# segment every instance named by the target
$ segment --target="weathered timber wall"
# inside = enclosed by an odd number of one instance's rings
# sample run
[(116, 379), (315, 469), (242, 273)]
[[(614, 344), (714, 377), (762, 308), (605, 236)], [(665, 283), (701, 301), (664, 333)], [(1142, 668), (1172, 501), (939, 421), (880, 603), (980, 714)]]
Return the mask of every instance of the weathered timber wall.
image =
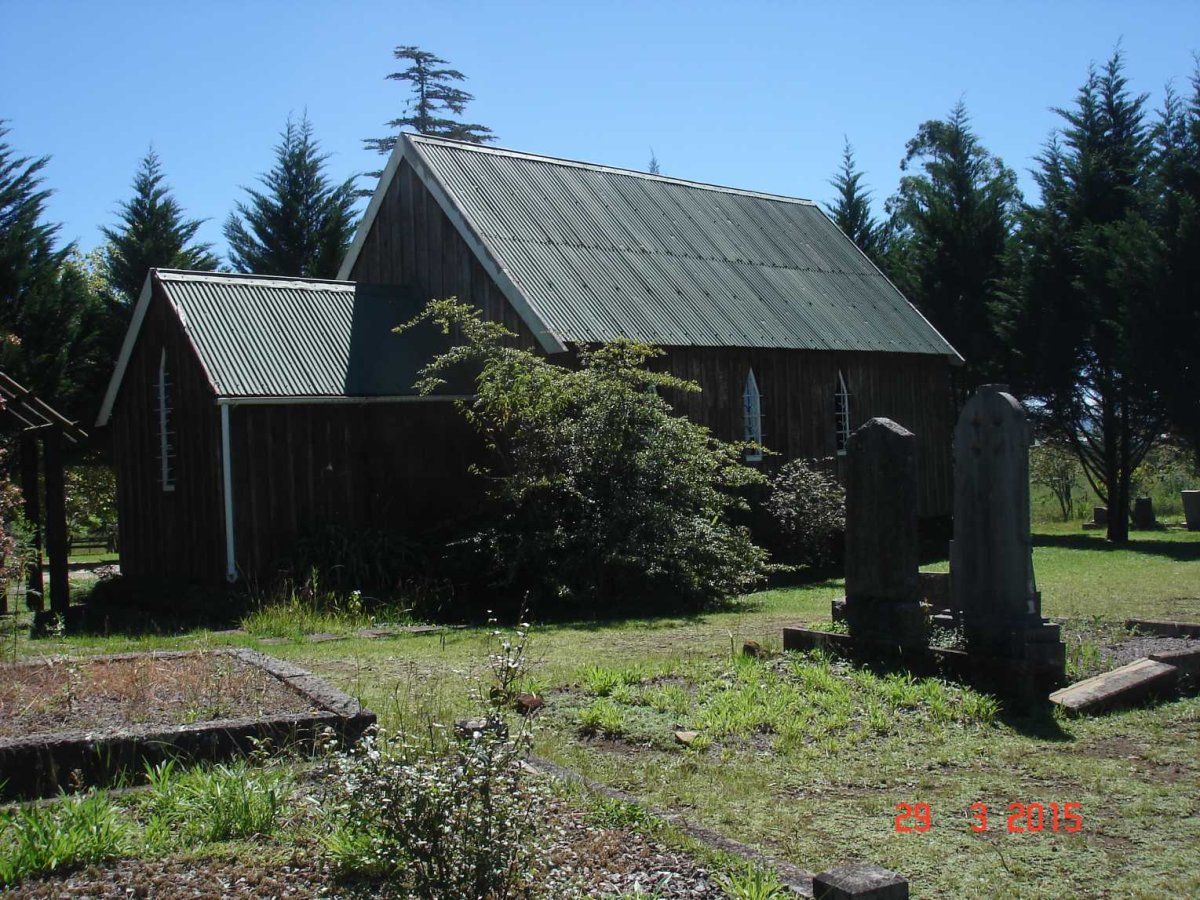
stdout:
[(813, 458), (836, 455), (835, 396), (839, 369), (843, 373), (850, 396), (851, 430), (873, 417), (887, 416), (916, 434), (918, 441), (919, 516), (926, 517), (949, 515), (952, 509), (951, 441), (953, 420), (949, 390), (949, 366), (943, 358), (904, 354), (757, 349), (675, 347), (666, 349), (666, 357), (654, 366), (702, 385), (700, 394), (673, 393), (665, 398), (688, 417), (709, 427), (720, 439), (741, 440), (744, 436), (742, 396), (747, 372), (753, 366), (761, 395), (763, 443), (781, 456), (766, 458), (767, 467), (798, 457)]
[(298, 539), (327, 524), (355, 529), (375, 528), (418, 534), (445, 523), (480, 501), (481, 484), (466, 469), (481, 456), (482, 443), (450, 401), (346, 404), (235, 406), (230, 410), (236, 557), (242, 575), (270, 576), (293, 555)]
[[(160, 286), (156, 285), (113, 410), (111, 429), (117, 471), (120, 551), (123, 574), (133, 577), (174, 577), (211, 580), (224, 572), (224, 541), (219, 410), (200, 363)], [(157, 395), (158, 369), (165, 346), (170, 377), (176, 483), (173, 491), (162, 490)]]
[(518, 335), (520, 346), (539, 347), (535, 337), (488, 274), (405, 159), (398, 168), (350, 275), (351, 280), (368, 283), (403, 285), (413, 288), (422, 300), (454, 296), (482, 309), (487, 320), (500, 322)]

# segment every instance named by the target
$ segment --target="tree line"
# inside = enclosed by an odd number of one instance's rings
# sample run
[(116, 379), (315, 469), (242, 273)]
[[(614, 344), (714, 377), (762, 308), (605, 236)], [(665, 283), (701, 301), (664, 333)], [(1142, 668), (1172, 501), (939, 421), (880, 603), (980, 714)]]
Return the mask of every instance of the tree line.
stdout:
[(829, 215), (966, 358), (953, 376), (958, 403), (984, 382), (1006, 382), (1025, 402), (1043, 440), (1056, 442), (1073, 452), (1095, 492), (1109, 507), (1108, 539), (1119, 543), (1128, 539), (1131, 481), (1148, 452), (1168, 435), (1187, 444), (1200, 465), (1200, 101), (1200, 68), (1193, 76), (1186, 97), (1169, 88), (1157, 114), (1147, 108), (1147, 96), (1130, 91), (1119, 50), (1103, 66), (1090, 68), (1071, 105), (1055, 109), (1061, 123), (1034, 160), (1038, 199), (1027, 202), (1018, 189), (1015, 173), (983, 146), (961, 101), (945, 119), (924, 122), (907, 146), (898, 191), (886, 201), (883, 220), (872, 218), (869, 195), (848, 142), (833, 184), (838, 191)]
[[(356, 176), (339, 183), (330, 179), (313, 124), (304, 113), (297, 121), (289, 117), (274, 150), (273, 165), (231, 210), (222, 230), (229, 247), (224, 261), (196, 236), (204, 220), (189, 218), (171, 191), (159, 156), (152, 147), (136, 167), (130, 198), (119, 203), (116, 223), (101, 229), (104, 242), (88, 253), (58, 240), (59, 226), (47, 221), (44, 170), (50, 158), (23, 155), (10, 143), (7, 123), (0, 118), (0, 367), (76, 421), (88, 423), (95, 415), (149, 268), (156, 267), (334, 279), (357, 226), (359, 189)], [(386, 123), (391, 135), (364, 139), (367, 149), (389, 154), (402, 129), (478, 142), (494, 139), (489, 128), (459, 120), (473, 96), (457, 86), (466, 77), (435, 55), (412, 46), (400, 46), (393, 53), (406, 67), (386, 77), (407, 84), (410, 95), (405, 114)]]
[[(1183, 97), (1170, 90), (1157, 114), (1147, 110), (1147, 97), (1130, 92), (1119, 51), (1102, 66), (1089, 70), (1072, 104), (1057, 110), (1062, 123), (1036, 158), (1037, 201), (1022, 198), (1014, 171), (983, 146), (961, 101), (944, 119), (923, 122), (905, 148), (899, 185), (878, 220), (847, 141), (829, 215), (966, 358), (952, 378), (959, 403), (983, 382), (1006, 382), (1027, 402), (1043, 436), (1073, 450), (1097, 493), (1111, 506), (1109, 538), (1126, 539), (1130, 481), (1144, 455), (1168, 430), (1187, 442), (1200, 461), (1200, 298), (1200, 71)], [(223, 261), (196, 236), (202, 221), (189, 218), (174, 198), (154, 149), (141, 160), (115, 225), (102, 229), (105, 242), (89, 254), (57, 241), (58, 226), (46, 222), (43, 172), (48, 158), (21, 156), (8, 142), (8, 129), (0, 121), (0, 366), (79, 420), (93, 416), (147, 271), (152, 266), (216, 271)], [(332, 182), (311, 121), (289, 119), (274, 150), (273, 166), (232, 210), (223, 226), (229, 271), (334, 278), (356, 227), (357, 179)], [(466, 77), (445, 60), (416, 46), (399, 46), (393, 56), (405, 66), (386, 77), (406, 85), (409, 95), (404, 114), (387, 122), (388, 135), (364, 139), (365, 148), (387, 155), (404, 129), (478, 143), (496, 138), (489, 127), (462, 120), (472, 96), (460, 87)]]

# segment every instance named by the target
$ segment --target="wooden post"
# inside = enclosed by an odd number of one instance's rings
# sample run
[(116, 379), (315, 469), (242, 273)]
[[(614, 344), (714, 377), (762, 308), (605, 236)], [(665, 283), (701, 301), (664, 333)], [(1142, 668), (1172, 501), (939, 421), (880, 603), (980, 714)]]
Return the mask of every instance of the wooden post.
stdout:
[(21, 436), (20, 456), (21, 485), (23, 496), (25, 518), (32, 532), (34, 559), (28, 564), (26, 572), (26, 604), (30, 611), (41, 611), (44, 607), (44, 585), (41, 565), (42, 561), (43, 536), (39, 476), (39, 452), (36, 434), (26, 433)]
[(50, 573), (50, 605), (53, 612), (66, 616), (70, 601), (69, 594), (68, 539), (65, 500), (65, 476), (62, 449), (62, 436), (56, 428), (45, 432), (44, 445), (45, 460), (44, 473), (46, 496), (46, 542)]

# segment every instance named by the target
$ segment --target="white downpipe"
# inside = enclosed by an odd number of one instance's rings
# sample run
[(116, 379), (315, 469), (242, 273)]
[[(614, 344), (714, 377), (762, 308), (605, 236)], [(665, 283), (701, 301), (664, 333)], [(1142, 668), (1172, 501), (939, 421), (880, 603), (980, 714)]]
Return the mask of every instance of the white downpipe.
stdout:
[(237, 579), (237, 570), (235, 556), (235, 544), (232, 489), (232, 467), (230, 433), (230, 405), (221, 404), (222, 457), (226, 548), (227, 559), (226, 574), (226, 581), (233, 584)]

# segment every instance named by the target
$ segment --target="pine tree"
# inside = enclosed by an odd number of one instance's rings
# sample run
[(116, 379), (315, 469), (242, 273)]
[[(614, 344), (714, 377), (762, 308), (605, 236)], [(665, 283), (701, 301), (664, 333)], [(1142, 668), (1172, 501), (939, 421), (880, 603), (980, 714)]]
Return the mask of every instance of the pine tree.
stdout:
[(902, 170), (917, 172), (903, 176), (898, 192), (888, 203), (890, 236), (885, 268), (898, 286), (967, 360), (963, 369), (955, 373), (956, 393), (960, 402), (980, 384), (993, 379), (1003, 365), (1003, 350), (997, 335), (1001, 310), (1007, 304), (1012, 238), (1021, 200), (1014, 172), (984, 148), (972, 131), (965, 105), (959, 101), (946, 120), (926, 121), (908, 144)]
[(661, 170), (659, 161), (652, 147), (651, 150), (651, 154), (647, 170), (650, 174), (657, 175), (661, 175)]
[(842, 168), (830, 182), (837, 190), (839, 196), (834, 204), (826, 204), (826, 209), (836, 225), (873, 261), (877, 261), (882, 242), (882, 231), (878, 223), (871, 215), (870, 193), (862, 184), (863, 173), (856, 169), (853, 147), (847, 138), (844, 143)]
[(264, 274), (334, 278), (354, 234), (356, 196), (353, 177), (338, 185), (331, 184), (323, 171), (328, 155), (322, 155), (306, 114), (298, 124), (289, 119), (276, 149), (276, 166), (260, 178), (265, 190), (246, 189), (250, 199), (248, 203), (239, 203), (224, 225), (224, 234), (230, 245), (229, 261), (237, 271)]
[(1155, 381), (1175, 431), (1187, 441), (1200, 467), (1200, 361), (1196, 349), (1200, 344), (1200, 65), (1192, 75), (1192, 95), (1185, 101), (1169, 91), (1156, 134), (1154, 160), (1157, 173), (1158, 209), (1156, 219), (1163, 250), (1160, 287), (1156, 294), (1157, 305), (1151, 319), (1155, 326)]
[(77, 263), (74, 245), (55, 247), (59, 226), (44, 221), (44, 205), (51, 192), (42, 186), (42, 172), (49, 158), (19, 157), (4, 139), (9, 130), (0, 121), (0, 368), (74, 419), (88, 419), (99, 406), (99, 388), (103, 369), (112, 364), (98, 348), (97, 336), (103, 330), (102, 307)]
[(1091, 69), (1073, 108), (1056, 110), (1066, 124), (1040, 157), (1037, 177), (1042, 203), (1029, 211), (1021, 231), (1027, 259), (1019, 332), (1028, 391), (1039, 401), (1034, 408), (1048, 434), (1066, 441), (1076, 454), (1091, 485), (1109, 507), (1108, 539), (1118, 543), (1128, 540), (1131, 476), (1164, 428), (1164, 418), (1152, 377), (1155, 357), (1153, 314), (1163, 248), (1150, 222), (1153, 206), (1150, 132), (1144, 121), (1145, 96), (1129, 94), (1119, 50), (1100, 72)]
[(5, 139), (9, 132), (4, 120), (0, 120), (0, 329), (7, 335), (14, 335), (30, 292), (53, 280), (70, 248), (54, 249), (58, 226), (43, 221), (44, 205), (51, 192), (43, 187), (41, 173), (48, 161), (48, 157), (19, 157)]
[[(388, 80), (410, 82), (411, 95), (405, 107), (405, 115), (385, 123), (394, 132), (386, 137), (363, 139), (367, 148), (384, 155), (391, 154), (401, 131), (408, 129), (421, 134), (443, 137), (476, 144), (492, 141), (496, 139), (491, 129), (480, 124), (463, 122), (458, 120), (474, 97), (454, 84), (467, 80), (463, 72), (448, 67), (448, 61), (415, 46), (397, 46), (393, 52), (394, 58), (409, 63), (406, 69), (386, 75)], [(365, 173), (371, 179), (380, 178), (381, 170)], [(371, 191), (361, 191), (362, 195), (370, 196)]]
[(158, 267), (209, 271), (217, 269), (218, 261), (209, 244), (194, 243), (195, 235), (204, 220), (187, 220), (165, 181), (157, 154), (151, 148), (141, 162), (133, 182), (134, 198), (120, 204), (120, 223), (118, 227), (100, 229), (109, 243), (104, 249), (104, 261), (109, 283), (126, 305), (132, 305), (139, 295), (149, 268)]

